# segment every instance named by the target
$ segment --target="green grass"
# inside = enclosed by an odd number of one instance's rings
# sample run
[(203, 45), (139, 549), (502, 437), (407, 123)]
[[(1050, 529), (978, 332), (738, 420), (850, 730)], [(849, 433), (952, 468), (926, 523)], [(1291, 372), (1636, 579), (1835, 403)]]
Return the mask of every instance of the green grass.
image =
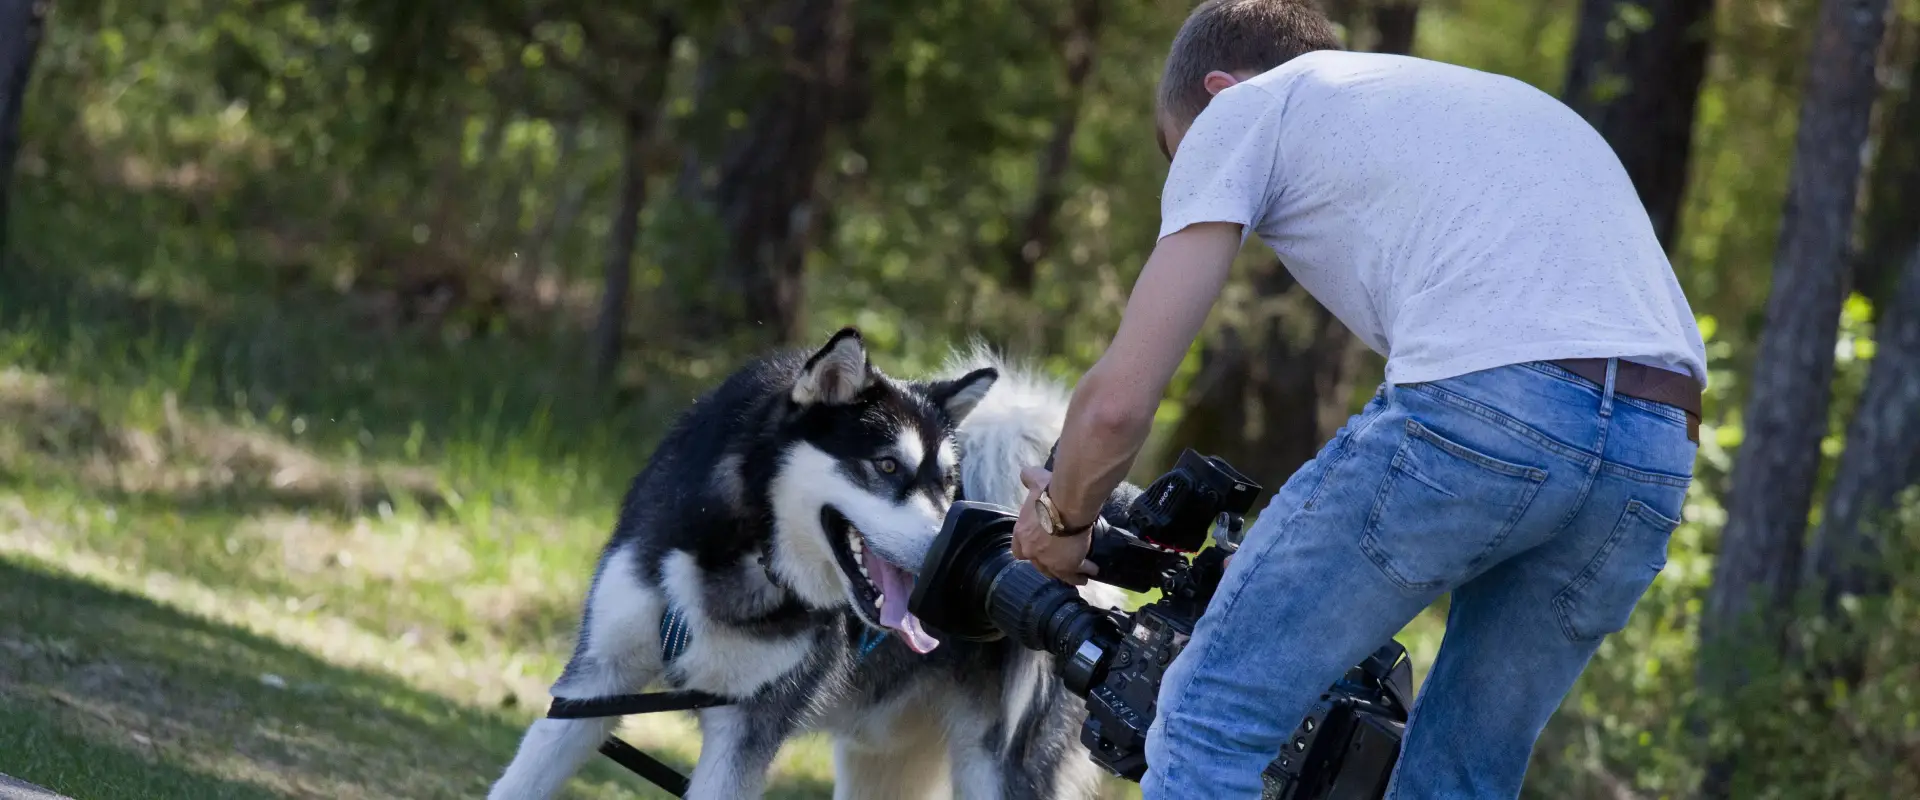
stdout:
[[(518, 739), (520, 717), (452, 700), (376, 671), (343, 667), (307, 650), (68, 574), (25, 557), (0, 559), (0, 605), (16, 612), (0, 623), (0, 644), (10, 655), (0, 673), (0, 770), (79, 798), (468, 797), (480, 795)], [(607, 764), (594, 763), (579, 783), (583, 796), (653, 798)], [(788, 775), (776, 797), (824, 797), (828, 791), (818, 777)], [(684, 747), (666, 747), (669, 759), (685, 769), (692, 762)]]
[(125, 742), (106, 735), (98, 739), (70, 732), (56, 719), (45, 716), (26, 704), (0, 699), (0, 752), (12, 754), (10, 770), (32, 774), (39, 783), (63, 794), (106, 800), (132, 800), (157, 796), (206, 798), (213, 800), (271, 798), (276, 795), (252, 785), (227, 781), (182, 764), (155, 758), (150, 745), (127, 736)]
[[(17, 612), (0, 632), (12, 657), (4, 674), (9, 712), (6, 770), (80, 797), (216, 796), (253, 798), (290, 794), (328, 794), (329, 772), (373, 777), (382, 794), (422, 796), (398, 764), (381, 763), (406, 752), (407, 741), (439, 736), (450, 744), (449, 769), (472, 769), (474, 744), (491, 748), (512, 735), (502, 721), (448, 704), (381, 676), (339, 668), (259, 636), (54, 571), (30, 560), (12, 558), (0, 564), (0, 603)], [(471, 778), (447, 781), (449, 788), (472, 788)]]

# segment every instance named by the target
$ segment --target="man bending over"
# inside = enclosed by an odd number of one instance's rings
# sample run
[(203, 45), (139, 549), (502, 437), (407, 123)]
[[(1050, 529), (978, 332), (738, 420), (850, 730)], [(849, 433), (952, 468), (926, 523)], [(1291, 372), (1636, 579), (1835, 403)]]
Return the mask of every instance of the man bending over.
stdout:
[(1167, 384), (1204, 323), (1247, 236), (1260, 236), (1304, 287), (1387, 362), (1385, 382), (1371, 401), (1285, 483), (1253, 526), (1183, 654), (1166, 674), (1149, 738), (1145, 798), (1254, 798), (1263, 770), (1324, 689), (1443, 594), (1452, 593), (1445, 639), (1416, 705), (1389, 795), (1399, 798), (1515, 797), (1537, 737), (1604, 637), (1620, 629), (1661, 568), (1692, 475), (1705, 356), (1692, 313), (1627, 175), (1604, 139), (1556, 99), (1510, 78), (1415, 58), (1341, 51), (1329, 23), (1309, 0), (1212, 0), (1197, 7), (1174, 40), (1157, 98), (1158, 139), (1170, 160), (1160, 233), (1108, 350), (1077, 384), (1052, 474), (1030, 468), (1014, 553), (1062, 580), (1084, 582), (1091, 525), (1106, 494), (1130, 471)]

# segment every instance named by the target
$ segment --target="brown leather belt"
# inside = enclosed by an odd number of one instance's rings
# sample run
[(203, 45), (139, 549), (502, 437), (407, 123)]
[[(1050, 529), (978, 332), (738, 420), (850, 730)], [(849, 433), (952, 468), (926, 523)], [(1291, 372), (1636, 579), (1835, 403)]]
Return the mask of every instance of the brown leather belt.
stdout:
[[(1615, 379), (1615, 394), (1676, 407), (1686, 413), (1688, 438), (1696, 444), (1700, 441), (1698, 431), (1702, 412), (1702, 394), (1699, 384), (1689, 376), (1621, 359), (1618, 363)], [(1605, 386), (1608, 359), (1589, 358), (1556, 360), (1551, 363), (1591, 382), (1598, 387)]]

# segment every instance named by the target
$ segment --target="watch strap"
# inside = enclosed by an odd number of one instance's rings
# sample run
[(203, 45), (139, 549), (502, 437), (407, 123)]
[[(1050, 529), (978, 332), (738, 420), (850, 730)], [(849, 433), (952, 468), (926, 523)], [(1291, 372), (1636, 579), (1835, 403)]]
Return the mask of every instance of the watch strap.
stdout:
[(1043, 489), (1040, 498), (1040, 505), (1048, 519), (1047, 530), (1050, 536), (1061, 538), (1070, 538), (1089, 531), (1099, 520), (1098, 516), (1092, 521), (1080, 526), (1068, 527), (1060, 514), (1058, 507), (1054, 502), (1050, 494), (1050, 487)]

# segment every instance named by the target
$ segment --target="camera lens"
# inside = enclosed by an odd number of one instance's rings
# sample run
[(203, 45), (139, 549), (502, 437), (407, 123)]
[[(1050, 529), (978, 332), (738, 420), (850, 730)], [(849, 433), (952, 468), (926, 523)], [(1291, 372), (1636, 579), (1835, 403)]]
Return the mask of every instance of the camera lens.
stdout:
[[(1086, 658), (1082, 648), (1091, 641), (1098, 652), (1107, 652), (1118, 630), (1106, 613), (1087, 604), (1073, 587), (1040, 574), (1031, 564), (1014, 559), (1010, 550), (1015, 515), (1006, 509), (981, 503), (960, 502), (950, 510), (943, 529), (929, 550), (908, 605), (911, 611), (940, 636), (970, 641), (991, 641), (1008, 635), (1027, 649), (1043, 650), (1061, 658)], [(1099, 670), (1088, 665), (1084, 680), (1071, 681), (1070, 689), (1083, 695)]]
[(987, 615), (996, 627), (1012, 636), (1024, 647), (1062, 655), (1072, 652), (1093, 633), (1097, 613), (1087, 605), (1072, 586), (1046, 577), (1028, 563), (1014, 561), (1006, 551), (1001, 551), (1005, 563), (996, 569), (985, 594)]
[(1004, 636), (987, 615), (986, 591), (999, 571), (1013, 562), (1010, 551), (1015, 514), (1000, 507), (982, 503), (962, 501), (951, 506), (941, 530), (930, 547), (909, 599), (909, 610), (940, 638), (979, 642), (994, 641)]

